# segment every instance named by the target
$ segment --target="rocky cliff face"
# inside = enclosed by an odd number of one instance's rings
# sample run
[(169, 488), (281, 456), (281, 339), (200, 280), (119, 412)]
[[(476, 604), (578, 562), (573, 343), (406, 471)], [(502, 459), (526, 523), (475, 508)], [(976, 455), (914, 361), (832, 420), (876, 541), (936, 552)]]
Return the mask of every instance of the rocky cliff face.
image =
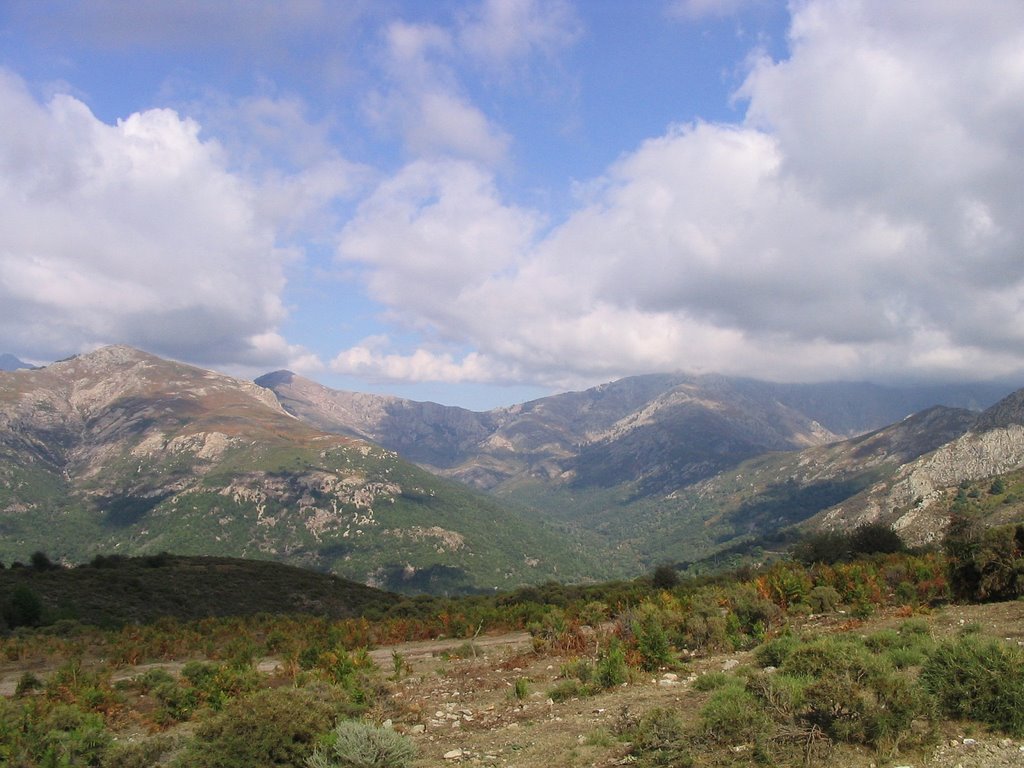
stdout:
[(908, 543), (916, 545), (933, 543), (943, 536), (948, 519), (946, 500), (948, 491), (964, 481), (975, 481), (1006, 473), (1024, 467), (1024, 389), (1005, 398), (975, 418), (964, 433), (914, 460), (906, 462), (889, 478), (847, 502), (829, 510), (821, 516), (820, 524), (829, 527), (850, 527), (861, 522), (883, 521), (892, 525)]

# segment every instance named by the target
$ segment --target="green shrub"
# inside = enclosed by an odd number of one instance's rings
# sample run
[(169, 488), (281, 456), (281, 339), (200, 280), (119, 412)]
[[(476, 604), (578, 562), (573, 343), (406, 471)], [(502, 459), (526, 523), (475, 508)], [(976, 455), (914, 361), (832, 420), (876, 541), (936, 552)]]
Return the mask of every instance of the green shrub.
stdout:
[(411, 742), (390, 728), (376, 726), (359, 721), (340, 721), (328, 736), (324, 745), (317, 747), (305, 764), (310, 768), (407, 768), (415, 756), (415, 748)]
[(974, 634), (941, 643), (930, 655), (921, 673), (922, 682), (937, 698), (942, 709), (951, 716), (977, 720), (1017, 737), (1024, 737), (1024, 652), (997, 640)]
[(647, 713), (623, 734), (632, 744), (631, 754), (635, 759), (635, 765), (643, 767), (687, 768), (693, 765), (693, 759), (689, 753), (688, 742), (683, 723), (678, 713), (670, 709), (656, 708)]
[(181, 737), (168, 734), (158, 734), (136, 742), (117, 742), (111, 745), (104, 757), (103, 768), (150, 768), (157, 765), (163, 765), (167, 757), (181, 746), (182, 741)]
[(632, 631), (635, 639), (637, 652), (640, 660), (639, 665), (644, 671), (654, 671), (662, 667), (671, 666), (674, 660), (668, 636), (657, 612), (653, 610), (649, 610), (637, 617), (632, 623)]
[(694, 683), (694, 688), (699, 691), (704, 692), (715, 690), (729, 684), (739, 684), (738, 678), (725, 672), (719, 671), (714, 671), (699, 675)]
[(548, 692), (549, 698), (555, 702), (559, 702), (566, 701), (573, 698), (580, 698), (589, 695), (589, 690), (580, 680), (572, 678), (560, 681)]
[(9, 628), (27, 627), (38, 626), (42, 621), (43, 608), (41, 600), (35, 592), (25, 585), (18, 585), (13, 590), (2, 611), (4, 620)]
[(41, 766), (104, 766), (104, 755), (111, 742), (111, 735), (105, 730), (102, 718), (94, 713), (88, 713), (70, 704), (57, 704), (48, 714), (35, 724), (34, 744), (28, 745)]
[(770, 640), (757, 647), (754, 652), (755, 659), (761, 667), (780, 666), (794, 649), (799, 646), (800, 642), (796, 637), (790, 634), (784, 634)]
[(614, 637), (607, 647), (600, 652), (598, 658), (594, 674), (594, 682), (600, 689), (607, 689), (620, 685), (628, 679), (628, 670), (625, 660), (625, 652), (620, 641)]
[(949, 580), (954, 596), (960, 599), (980, 601), (1013, 599), (1024, 595), (1024, 525), (1011, 525), (985, 529), (974, 519), (964, 516), (954, 516), (951, 520), (944, 543), (949, 559)]
[(825, 585), (820, 585), (813, 588), (810, 592), (808, 597), (808, 601), (812, 609), (816, 613), (831, 613), (838, 609), (841, 602), (841, 596), (837, 590), (833, 587)]
[(871, 745), (880, 750), (894, 750), (909, 733), (914, 719), (931, 717), (932, 701), (911, 676), (897, 671), (887, 657), (873, 653), (863, 644), (847, 638), (827, 638), (807, 643), (794, 650), (782, 664), (780, 671), (785, 675), (812, 681), (803, 689), (804, 704), (799, 716), (802, 721), (819, 728), (833, 740)]
[(700, 715), (704, 731), (707, 737), (721, 743), (754, 742), (771, 730), (772, 722), (756, 697), (740, 685), (726, 685), (716, 691), (701, 710)]
[(523, 677), (517, 677), (512, 688), (512, 695), (517, 700), (524, 700), (528, 694), (528, 680)]
[(322, 685), (317, 687), (265, 690), (229, 701), (220, 712), (212, 713), (198, 725), (193, 739), (175, 765), (181, 768), (250, 768), (254, 766), (303, 766), (313, 751), (319, 737), (328, 731), (339, 716), (353, 711), (346, 694), (338, 689)]

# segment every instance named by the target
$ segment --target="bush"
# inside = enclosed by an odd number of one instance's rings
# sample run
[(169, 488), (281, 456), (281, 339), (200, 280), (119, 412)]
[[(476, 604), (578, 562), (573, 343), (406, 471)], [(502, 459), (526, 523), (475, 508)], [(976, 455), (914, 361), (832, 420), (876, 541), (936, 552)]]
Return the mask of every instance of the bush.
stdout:
[(727, 685), (734, 684), (738, 684), (738, 678), (723, 671), (712, 671), (698, 676), (694, 683), (694, 687), (697, 691), (706, 692), (718, 689)]
[(182, 768), (250, 768), (254, 766), (303, 766), (312, 754), (318, 738), (329, 730), (338, 717), (353, 712), (343, 691), (326, 686), (305, 688), (285, 688), (263, 691), (230, 701), (221, 712), (214, 713), (198, 726), (193, 740), (182, 757), (174, 764)]
[(754, 652), (755, 658), (758, 664), (763, 667), (773, 666), (777, 667), (781, 665), (795, 648), (800, 645), (799, 639), (789, 633), (770, 640), (756, 648)]
[(756, 697), (739, 684), (729, 684), (718, 689), (700, 712), (705, 735), (718, 742), (733, 744), (737, 742), (754, 742), (771, 730), (772, 726), (771, 720)]
[(19, 627), (32, 627), (41, 624), (43, 609), (42, 603), (38, 595), (25, 585), (18, 585), (12, 592), (10, 598), (3, 607), (3, 617), (8, 627), (12, 629)]
[(816, 613), (831, 613), (838, 609), (841, 602), (841, 596), (837, 590), (833, 587), (825, 585), (820, 585), (813, 588), (810, 592), (808, 597), (808, 601), (812, 609)]
[(663, 766), (667, 768), (687, 768), (693, 764), (693, 759), (689, 753), (687, 740), (682, 721), (677, 713), (668, 709), (656, 708), (647, 713), (623, 734), (632, 742), (631, 754), (636, 760), (635, 764), (639, 766)]
[(165, 764), (165, 758), (179, 747), (182, 741), (180, 737), (167, 734), (160, 734), (135, 742), (118, 742), (113, 744), (104, 756), (103, 768), (149, 768), (153, 766)]
[(937, 698), (942, 709), (949, 715), (977, 720), (1017, 737), (1024, 737), (1024, 652), (997, 640), (972, 634), (940, 644), (931, 654), (921, 673), (922, 682)]
[(594, 682), (600, 689), (607, 689), (620, 685), (628, 679), (628, 670), (625, 660), (625, 653), (621, 643), (617, 638), (613, 638), (608, 646), (599, 654), (594, 674)]
[(804, 704), (799, 718), (810, 725), (818, 727), (832, 739), (843, 742), (868, 744), (880, 750), (894, 750), (910, 731), (913, 719), (930, 716), (932, 709), (931, 699), (910, 676), (896, 670), (887, 657), (874, 654), (863, 644), (849, 639), (829, 638), (805, 644), (791, 652), (779, 670), (785, 675), (810, 681), (803, 690)]
[(985, 529), (969, 518), (957, 517), (951, 521), (945, 541), (945, 547), (950, 559), (949, 572), (950, 585), (956, 597), (973, 601), (1010, 600), (1024, 595), (1024, 525), (1011, 525)]
[(390, 728), (376, 726), (358, 721), (343, 721), (338, 723), (328, 736), (326, 745), (317, 747), (305, 764), (310, 768), (406, 768), (415, 756), (415, 748), (411, 742)]
[(671, 647), (659, 612), (652, 606), (645, 604), (638, 609), (636, 618), (632, 622), (631, 627), (639, 657), (639, 666), (646, 671), (654, 671), (661, 667), (671, 666), (674, 661)]

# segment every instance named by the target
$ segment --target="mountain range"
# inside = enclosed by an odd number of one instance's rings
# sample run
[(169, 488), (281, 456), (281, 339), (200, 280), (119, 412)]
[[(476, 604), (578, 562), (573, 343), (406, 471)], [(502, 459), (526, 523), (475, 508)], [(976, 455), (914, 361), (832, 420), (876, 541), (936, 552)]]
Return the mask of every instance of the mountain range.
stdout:
[[(333, 572), (361, 582), (407, 592), (493, 589), (551, 580), (572, 581), (635, 575), (660, 562), (686, 563), (747, 549), (779, 546), (798, 529), (851, 527), (876, 519), (893, 525), (913, 544), (940, 537), (957, 486), (1024, 468), (1024, 394), (993, 384), (917, 388), (855, 383), (792, 385), (710, 375), (661, 374), (635, 377), (485, 412), (331, 389), (283, 370), (249, 382), (162, 359), (127, 347), (110, 347), (37, 369), (0, 373), (0, 559), (16, 559), (38, 549), (71, 563), (101, 554), (207, 554), (275, 559)], [(1003, 517), (1021, 513), (1013, 499), (997, 508)]]
[(0, 559), (23, 559), (37, 549), (66, 562), (80, 562), (98, 554), (142, 554), (163, 552), (267, 558), (328, 570), (364, 583), (415, 592), (494, 588), (555, 578), (570, 580), (591, 576), (586, 553), (573, 551), (566, 537), (480, 493), (431, 474), (401, 459), (395, 452), (363, 441), (318, 431), (286, 413), (269, 390), (248, 382), (165, 360), (125, 347), (109, 347), (42, 368), (0, 374)]

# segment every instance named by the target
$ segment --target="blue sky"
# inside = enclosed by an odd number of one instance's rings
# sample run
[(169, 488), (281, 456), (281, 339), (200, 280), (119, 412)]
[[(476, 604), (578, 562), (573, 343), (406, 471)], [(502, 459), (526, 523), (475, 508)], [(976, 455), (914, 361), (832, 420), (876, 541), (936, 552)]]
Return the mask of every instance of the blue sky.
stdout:
[(331, 386), (485, 408), (640, 373), (683, 370), (791, 381), (1024, 377), (1024, 5), (1015, 1), (898, 3), (887, 0), (412, 0), (8, 1), (0, 9), (0, 349), (40, 363), (115, 342), (246, 377), (285, 367)]

